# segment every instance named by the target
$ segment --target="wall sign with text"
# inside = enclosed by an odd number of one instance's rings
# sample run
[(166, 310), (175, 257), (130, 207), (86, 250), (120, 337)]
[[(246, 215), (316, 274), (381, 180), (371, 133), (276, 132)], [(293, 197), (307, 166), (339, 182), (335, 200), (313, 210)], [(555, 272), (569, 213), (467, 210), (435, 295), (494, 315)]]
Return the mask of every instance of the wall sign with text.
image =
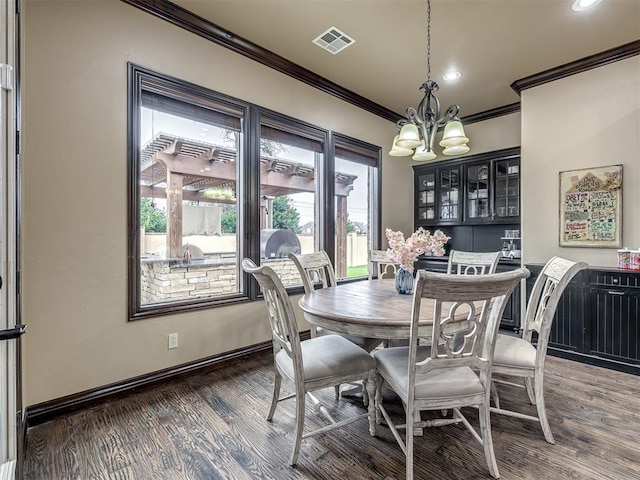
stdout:
[(622, 164), (603, 167), (598, 167), (560, 172), (560, 246), (575, 247), (604, 247), (617, 248), (621, 247), (622, 195)]

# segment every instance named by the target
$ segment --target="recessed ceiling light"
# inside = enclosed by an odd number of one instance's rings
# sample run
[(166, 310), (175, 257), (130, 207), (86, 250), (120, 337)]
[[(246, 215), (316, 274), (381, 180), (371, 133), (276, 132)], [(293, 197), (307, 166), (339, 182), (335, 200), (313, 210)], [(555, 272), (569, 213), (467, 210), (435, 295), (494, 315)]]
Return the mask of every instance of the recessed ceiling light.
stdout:
[(458, 71), (450, 71), (452, 72), (448, 72), (443, 75), (443, 80), (448, 81), (454, 81), (459, 79), (462, 77), (462, 73)]
[(595, 6), (600, 3), (601, 3), (602, 0), (575, 0), (571, 7), (573, 11), (583, 11), (591, 8)]

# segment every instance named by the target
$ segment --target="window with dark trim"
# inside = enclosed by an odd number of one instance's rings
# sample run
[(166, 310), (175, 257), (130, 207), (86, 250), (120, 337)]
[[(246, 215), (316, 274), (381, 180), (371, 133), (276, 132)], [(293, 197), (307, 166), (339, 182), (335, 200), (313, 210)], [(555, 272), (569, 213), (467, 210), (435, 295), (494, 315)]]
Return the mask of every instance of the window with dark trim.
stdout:
[(163, 74), (129, 63), (128, 78), (129, 271), (129, 318), (134, 319), (211, 307), (256, 298), (257, 288), (240, 269), (240, 260), (245, 257), (273, 266), (290, 288), (301, 284), (287, 255), (292, 252), (311, 252), (323, 249), (334, 259), (339, 278), (358, 277), (366, 270), (366, 252), (377, 245), (379, 233), (380, 148)]

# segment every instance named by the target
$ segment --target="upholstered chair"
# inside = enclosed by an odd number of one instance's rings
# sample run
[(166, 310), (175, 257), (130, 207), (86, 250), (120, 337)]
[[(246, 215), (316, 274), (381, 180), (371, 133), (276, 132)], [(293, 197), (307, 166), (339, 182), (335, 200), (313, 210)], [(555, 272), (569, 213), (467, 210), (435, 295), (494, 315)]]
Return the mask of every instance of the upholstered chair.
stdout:
[[(536, 405), (537, 417), (501, 408), (495, 382), (493, 386), (493, 395), (495, 407), (490, 408), (492, 412), (532, 421), (539, 422), (547, 442), (555, 444), (546, 413), (544, 394), (544, 371), (548, 342), (552, 324), (560, 298), (571, 279), (580, 271), (589, 267), (586, 262), (575, 262), (559, 257), (553, 257), (546, 264), (537, 278), (529, 298), (524, 321), (522, 337), (499, 333), (496, 343), (493, 364), (493, 373), (523, 379), (530, 403)], [(522, 387), (523, 386), (505, 381), (498, 382)]]
[[(267, 308), (267, 315), (272, 336), (275, 375), (272, 401), (267, 417), (268, 422), (272, 420), (279, 402), (294, 398), (296, 403), (293, 448), (288, 462), (292, 465), (296, 464), (300, 450), (302, 439), (336, 429), (360, 419), (368, 418), (370, 435), (374, 434), (375, 413), (374, 409), (375, 379), (375, 361), (369, 353), (341, 336), (330, 334), (301, 341), (294, 312), (288, 295), (280, 279), (273, 269), (267, 266), (257, 266), (250, 260), (245, 258), (242, 262), (243, 270), (253, 275), (261, 288)], [(350, 382), (365, 379), (367, 386), (367, 394), (370, 398), (368, 412), (352, 416), (336, 423), (328, 411), (311, 392), (330, 387), (343, 382)], [(310, 399), (321, 414), (325, 416), (329, 425), (303, 433), (304, 426), (306, 398)], [(281, 378), (291, 381), (295, 388), (295, 394), (280, 397)]]

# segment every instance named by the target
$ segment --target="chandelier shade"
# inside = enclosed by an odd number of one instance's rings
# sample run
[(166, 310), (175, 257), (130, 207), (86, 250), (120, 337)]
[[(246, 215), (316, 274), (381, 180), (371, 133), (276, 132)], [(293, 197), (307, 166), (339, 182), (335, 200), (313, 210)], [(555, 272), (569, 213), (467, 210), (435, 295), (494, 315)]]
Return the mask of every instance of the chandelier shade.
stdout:
[(403, 156), (407, 156), (414, 152), (412, 151), (414, 150), (410, 149), (404, 148), (397, 146), (397, 140), (399, 139), (399, 135), (396, 135), (393, 142), (392, 148), (389, 153), (390, 156), (396, 156), (398, 157)]
[(420, 146), (416, 148), (415, 153), (412, 158), (413, 160), (418, 161), (428, 161), (432, 160), (436, 158), (436, 154), (432, 150), (428, 150), (424, 144), (424, 141)]
[(443, 154), (446, 155), (461, 155), (466, 153), (471, 149), (466, 145), (456, 145), (458, 146), (453, 146), (447, 147), (443, 150)]
[(442, 139), (439, 144), (440, 146), (445, 147), (450, 147), (464, 145), (470, 140), (464, 135), (464, 129), (462, 123), (458, 120), (450, 120), (445, 126)]
[(423, 143), (420, 137), (419, 133), (418, 128), (415, 124), (411, 123), (407, 123), (401, 128), (398, 140), (395, 143), (395, 145), (402, 148), (411, 149), (415, 148), (419, 146)]
[(419, 88), (425, 93), (417, 108), (410, 107), (406, 109), (405, 118), (400, 119), (397, 123), (398, 132), (393, 141), (392, 148), (389, 154), (393, 156), (408, 156), (413, 154), (412, 159), (418, 161), (431, 161), (437, 158), (433, 148), (438, 130), (444, 127), (443, 137), (438, 145), (445, 147), (442, 153), (446, 155), (460, 155), (466, 153), (470, 150), (467, 144), (469, 140), (465, 135), (462, 123), (457, 116), (459, 111), (459, 105), (451, 105), (442, 113), (436, 93), (440, 86), (430, 78), (430, 60), (431, 38), (430, 32), (431, 20), (431, 0), (427, 0), (427, 81)]

